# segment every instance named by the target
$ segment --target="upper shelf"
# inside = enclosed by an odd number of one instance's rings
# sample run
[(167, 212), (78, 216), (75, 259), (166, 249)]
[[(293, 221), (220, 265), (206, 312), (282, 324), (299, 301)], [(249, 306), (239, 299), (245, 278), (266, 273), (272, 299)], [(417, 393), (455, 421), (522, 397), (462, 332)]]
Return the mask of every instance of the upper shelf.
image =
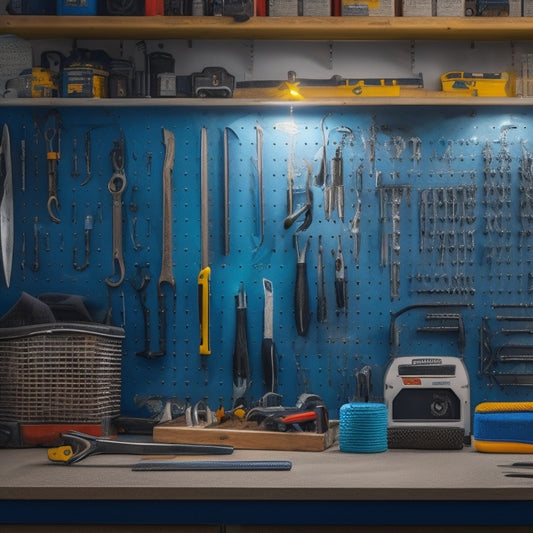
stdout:
[(152, 17), (66, 16), (2, 15), (0, 19), (0, 34), (15, 34), (26, 39), (45, 39), (54, 38), (148, 40), (179, 39), (286, 40), (467, 40), (475, 41), (486, 40), (533, 40), (533, 17), (522, 18), (506, 17), (309, 17), (254, 17), (245, 22), (237, 22), (229, 17), (218, 17), (156, 16)]

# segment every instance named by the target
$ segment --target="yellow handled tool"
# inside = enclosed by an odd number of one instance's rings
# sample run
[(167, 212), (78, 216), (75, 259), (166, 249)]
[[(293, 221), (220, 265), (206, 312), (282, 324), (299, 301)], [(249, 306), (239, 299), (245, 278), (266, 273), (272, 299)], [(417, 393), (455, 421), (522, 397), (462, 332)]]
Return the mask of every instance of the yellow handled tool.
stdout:
[(207, 355), (211, 354), (209, 332), (209, 295), (210, 289), (209, 285), (210, 281), (210, 274), (211, 270), (209, 266), (207, 266), (200, 271), (198, 278), (199, 317), (200, 323), (200, 355)]
[(201, 131), (201, 268), (198, 278), (199, 315), (200, 333), (200, 355), (208, 355), (211, 353), (210, 342), (210, 325), (209, 321), (210, 293), (210, 278), (211, 270), (209, 266), (209, 212), (208, 189), (208, 147), (207, 128), (204, 126)]

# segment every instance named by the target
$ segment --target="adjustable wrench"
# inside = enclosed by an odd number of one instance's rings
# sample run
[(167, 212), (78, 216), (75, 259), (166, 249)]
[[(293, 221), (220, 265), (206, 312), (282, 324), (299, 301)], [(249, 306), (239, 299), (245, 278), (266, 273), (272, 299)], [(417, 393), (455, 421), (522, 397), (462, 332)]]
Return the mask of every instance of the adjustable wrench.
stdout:
[[(117, 287), (123, 282), (125, 275), (125, 268), (123, 255), (122, 236), (122, 196), (126, 186), (126, 178), (124, 170), (124, 138), (122, 135), (120, 141), (114, 141), (114, 147), (110, 154), (114, 171), (108, 183), (108, 189), (111, 194), (113, 199), (112, 222), (113, 236), (112, 240), (113, 246), (113, 254), (114, 274), (104, 280), (109, 287)], [(116, 279), (111, 278), (118, 275)]]

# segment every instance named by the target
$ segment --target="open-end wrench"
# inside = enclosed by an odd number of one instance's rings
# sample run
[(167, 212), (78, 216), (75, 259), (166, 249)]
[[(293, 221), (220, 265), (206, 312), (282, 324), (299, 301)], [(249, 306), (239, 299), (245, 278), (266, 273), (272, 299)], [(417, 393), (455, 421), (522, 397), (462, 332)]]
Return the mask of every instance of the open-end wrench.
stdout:
[[(112, 224), (113, 236), (112, 240), (113, 248), (113, 259), (114, 271), (113, 275), (105, 279), (106, 284), (111, 287), (117, 287), (123, 282), (125, 275), (125, 267), (123, 255), (122, 236), (122, 196), (126, 186), (126, 178), (124, 170), (124, 138), (122, 135), (120, 141), (114, 141), (114, 147), (111, 153), (112, 164), (114, 171), (108, 183), (108, 189), (112, 196), (113, 201), (112, 218)], [(115, 279), (112, 279), (114, 275)]]
[[(51, 220), (56, 223), (60, 223), (60, 218), (56, 215), (54, 211), (58, 211), (60, 207), (57, 192), (57, 167), (60, 156), (60, 147), (59, 134), (57, 128), (51, 127), (45, 131), (45, 140), (47, 144), (48, 179), (48, 194), (47, 209)], [(57, 152), (53, 148), (53, 142), (57, 135), (58, 140), (57, 143)]]
[(49, 460), (55, 463), (67, 465), (72, 465), (91, 455), (100, 454), (122, 454), (155, 455), (227, 455), (233, 453), (233, 447), (223, 445), (179, 444), (144, 442), (121, 441), (117, 439), (112, 439), (97, 437), (75, 431), (69, 431), (62, 435), (63, 445), (55, 448), (50, 448), (47, 453)]

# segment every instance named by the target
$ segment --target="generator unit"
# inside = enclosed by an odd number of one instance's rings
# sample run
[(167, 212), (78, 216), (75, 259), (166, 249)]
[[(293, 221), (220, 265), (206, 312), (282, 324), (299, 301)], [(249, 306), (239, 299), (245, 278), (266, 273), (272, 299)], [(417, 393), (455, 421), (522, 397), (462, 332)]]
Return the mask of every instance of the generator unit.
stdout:
[[(461, 449), (470, 434), (470, 389), (468, 372), (462, 358), (465, 342), (465, 335), (462, 315), (448, 306), (430, 306), (429, 311), (425, 305), (407, 307), (392, 316), (390, 330), (391, 359), (384, 376), (384, 399), (388, 409), (388, 441), (390, 448), (443, 449)], [(396, 319), (406, 311), (426, 311), (423, 325), (415, 327), (417, 333), (447, 335), (457, 336), (457, 355), (396, 355), (396, 348), (399, 344), (399, 332), (396, 326)], [(416, 321), (416, 317), (410, 316), (409, 327)]]

